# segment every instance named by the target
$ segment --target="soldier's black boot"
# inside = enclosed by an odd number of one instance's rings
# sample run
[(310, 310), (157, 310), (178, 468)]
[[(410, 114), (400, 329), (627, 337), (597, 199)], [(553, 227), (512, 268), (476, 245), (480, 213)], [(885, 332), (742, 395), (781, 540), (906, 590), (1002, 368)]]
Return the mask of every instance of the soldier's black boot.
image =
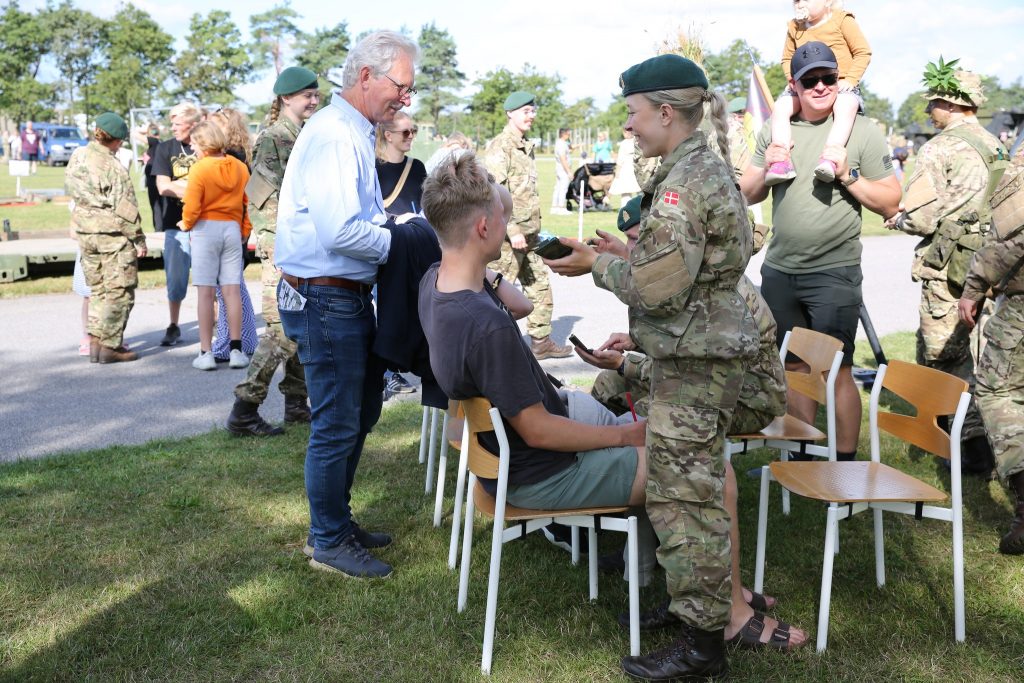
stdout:
[(995, 463), (994, 454), (988, 439), (985, 435), (979, 435), (963, 441), (961, 448), (961, 472), (970, 475), (976, 475), (986, 478), (991, 476)]
[(266, 422), (258, 413), (258, 404), (253, 403), (236, 398), (235, 402), (226, 424), (228, 431), (235, 436), (275, 436), (285, 434), (282, 428), (273, 426)]
[(1024, 554), (1024, 470), (1010, 477), (1009, 482), (1016, 495), (1015, 515), (1008, 533), (1002, 537), (999, 547), (1000, 552), (1004, 554), (1019, 555)]
[(99, 363), (100, 347), (100, 340), (96, 337), (91, 335), (89, 336), (90, 344), (90, 363)]
[(285, 400), (284, 423), (311, 423), (311, 413), (306, 397), (285, 396)]
[(644, 656), (623, 658), (621, 665), (624, 672), (631, 677), (647, 681), (681, 681), (724, 677), (728, 670), (724, 636), (724, 629), (706, 631), (683, 624), (680, 639), (663, 649)]

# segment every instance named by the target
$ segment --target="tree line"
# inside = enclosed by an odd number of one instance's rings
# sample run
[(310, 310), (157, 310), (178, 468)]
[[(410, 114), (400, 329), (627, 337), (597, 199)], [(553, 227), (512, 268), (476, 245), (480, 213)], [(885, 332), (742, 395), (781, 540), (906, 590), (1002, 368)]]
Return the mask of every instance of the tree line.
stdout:
[[(174, 39), (144, 10), (129, 3), (121, 4), (111, 18), (104, 19), (65, 0), (52, 0), (36, 11), (21, 10), (18, 0), (8, 0), (0, 15), (0, 112), (17, 121), (67, 119), (80, 111), (90, 119), (105, 110), (124, 113), (133, 108), (164, 105), (184, 99), (224, 106), (237, 104), (236, 90), (271, 70), (277, 71), (296, 63), (322, 75), (340, 67), (354, 41), (345, 22), (306, 33), (297, 26), (302, 16), (287, 1), (249, 18), (249, 41), (225, 10), (192, 14), (183, 49), (175, 50)], [(625, 119), (625, 103), (616, 92), (602, 110), (591, 96), (567, 104), (563, 99), (561, 74), (546, 74), (526, 63), (517, 72), (501, 66), (474, 79), (469, 97), (462, 97), (468, 78), (458, 68), (457, 45), (448, 31), (430, 22), (415, 35), (422, 52), (417, 74), (416, 118), (444, 135), (458, 129), (481, 141), (493, 136), (506, 124), (502, 104), (509, 91), (521, 89), (536, 93), (538, 109), (533, 135), (553, 138), (559, 127), (607, 129), (616, 138)], [(706, 50), (697, 38), (697, 45), (651, 47), (653, 51), (678, 50), (702, 62), (712, 84), (727, 98), (745, 95), (753, 62), (760, 65), (775, 96), (786, 84), (778, 60), (766, 61), (739, 39), (717, 53)], [(895, 115), (892, 102), (874, 94), (865, 82), (861, 88), (867, 113), (888, 126), (927, 121), (918, 93), (910, 93)], [(982, 112), (1020, 104), (1024, 99), (1024, 88), (1019, 80), (1006, 89), (994, 78), (984, 79), (991, 99)], [(265, 105), (256, 107), (257, 116), (265, 110)]]

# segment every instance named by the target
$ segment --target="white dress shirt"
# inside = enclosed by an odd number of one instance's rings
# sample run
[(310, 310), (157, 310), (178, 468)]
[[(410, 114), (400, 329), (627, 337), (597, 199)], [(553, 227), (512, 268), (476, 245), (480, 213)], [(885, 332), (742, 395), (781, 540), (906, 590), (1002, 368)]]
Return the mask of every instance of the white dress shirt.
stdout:
[(274, 262), (284, 273), (301, 278), (324, 276), (342, 277), (369, 284), (375, 282), (378, 265), (386, 262), (390, 246), (391, 233), (381, 226), (386, 220), (375, 167), (374, 126), (336, 91), (329, 106), (314, 114), (302, 128), (289, 159), (280, 192)]

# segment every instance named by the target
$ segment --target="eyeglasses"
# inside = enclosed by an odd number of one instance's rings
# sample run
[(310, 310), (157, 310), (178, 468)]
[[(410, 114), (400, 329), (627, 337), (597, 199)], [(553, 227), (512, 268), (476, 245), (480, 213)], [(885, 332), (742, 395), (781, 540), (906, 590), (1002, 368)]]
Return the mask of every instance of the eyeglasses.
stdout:
[(834, 86), (838, 80), (838, 74), (836, 73), (823, 74), (825, 75), (801, 77), (799, 80), (804, 89), (811, 89), (815, 87), (819, 81), (826, 86)]
[(418, 127), (414, 127), (410, 129), (404, 129), (388, 131), (393, 134), (401, 134), (405, 138), (409, 138), (418, 135)]
[(398, 90), (399, 97), (404, 97), (408, 96), (411, 97), (417, 94), (418, 90), (414, 87), (399, 83), (387, 74), (386, 73), (382, 75), (393, 83)]

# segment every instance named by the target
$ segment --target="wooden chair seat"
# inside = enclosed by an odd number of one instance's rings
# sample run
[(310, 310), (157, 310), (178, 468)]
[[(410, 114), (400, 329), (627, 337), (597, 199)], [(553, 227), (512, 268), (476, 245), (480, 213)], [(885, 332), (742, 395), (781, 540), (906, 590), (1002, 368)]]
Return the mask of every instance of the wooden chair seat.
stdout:
[(867, 461), (837, 462), (809, 461), (805, 462), (774, 462), (770, 464), (771, 474), (782, 486), (796, 494), (807, 498), (829, 502), (846, 503), (869, 502), (942, 502), (948, 499), (947, 494), (899, 470), (879, 462)]
[(758, 432), (749, 434), (731, 434), (727, 437), (733, 441), (766, 440), (811, 441), (820, 441), (826, 439), (826, 435), (815, 427), (789, 414), (777, 417), (767, 426)]
[[(506, 521), (518, 521), (547, 518), (557, 518), (561, 516), (590, 516), (613, 515), (627, 512), (628, 507), (604, 507), (544, 510), (520, 508), (506, 502), (504, 517)], [(474, 494), (474, 504), (477, 510), (489, 516), (494, 518), (496, 501), (483, 487), (479, 481), (477, 481)]]

